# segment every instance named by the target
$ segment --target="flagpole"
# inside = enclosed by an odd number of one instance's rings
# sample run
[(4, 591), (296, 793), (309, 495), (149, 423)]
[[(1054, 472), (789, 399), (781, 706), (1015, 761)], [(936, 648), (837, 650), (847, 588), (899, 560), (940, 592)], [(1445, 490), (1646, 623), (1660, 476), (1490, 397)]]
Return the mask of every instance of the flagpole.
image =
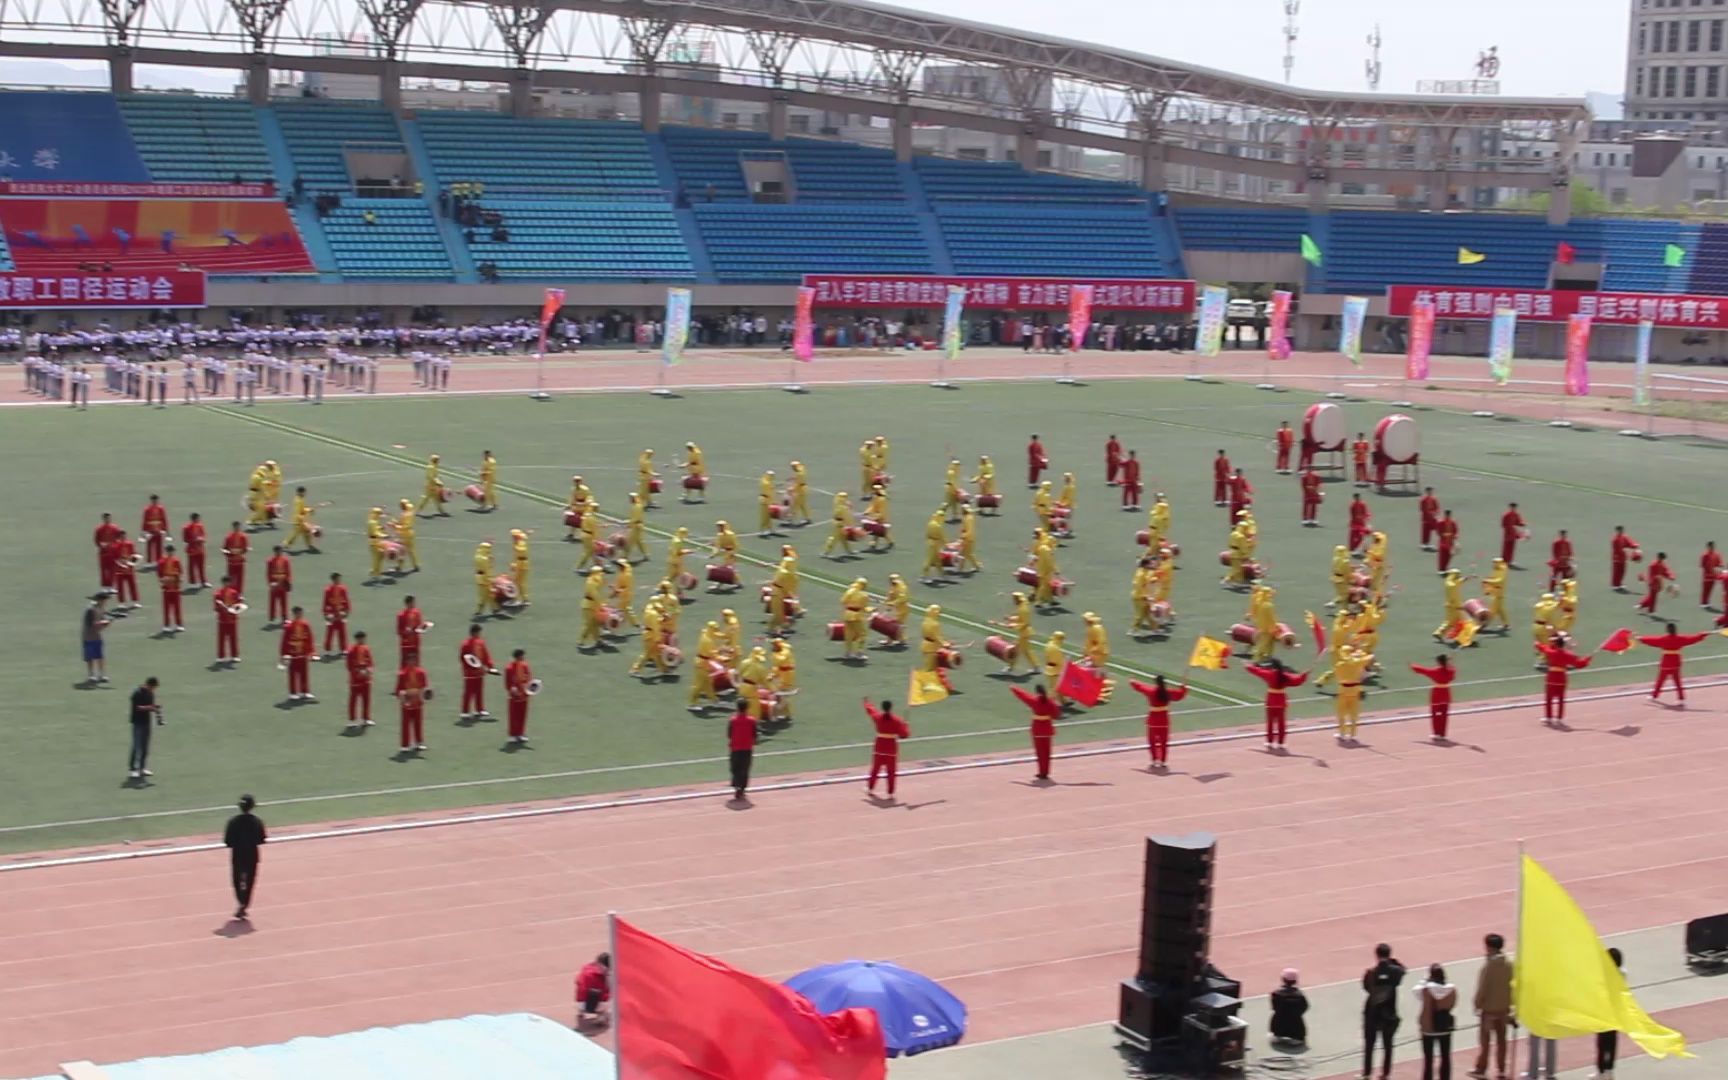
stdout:
[[(1517, 984), (1517, 963), (1522, 960), (1525, 943), (1523, 937), (1524, 880), (1525, 844), (1524, 837), (1517, 840), (1517, 879), (1515, 889), (1515, 901), (1514, 924), (1516, 935), (1516, 948), (1514, 964), (1514, 988)], [(1515, 992), (1511, 1023), (1514, 1028), (1508, 1047), (1510, 1063), (1515, 1065), (1517, 1058), (1517, 1018), (1521, 1015), (1517, 1007), (1517, 998)]]
[(543, 330), (541, 337), (539, 349), (537, 353), (536, 378), (535, 390), (530, 396), (531, 400), (540, 401), (550, 400), (550, 395), (544, 390), (544, 369), (546, 336)]
[(621, 988), (619, 980), (619, 955), (617, 945), (617, 928), (618, 918), (615, 911), (609, 911), (607, 915), (608, 935), (608, 947), (612, 962), (610, 976), (612, 995), (612, 1018), (614, 1073), (615, 1080), (623, 1080), (623, 1072), (621, 1046)]

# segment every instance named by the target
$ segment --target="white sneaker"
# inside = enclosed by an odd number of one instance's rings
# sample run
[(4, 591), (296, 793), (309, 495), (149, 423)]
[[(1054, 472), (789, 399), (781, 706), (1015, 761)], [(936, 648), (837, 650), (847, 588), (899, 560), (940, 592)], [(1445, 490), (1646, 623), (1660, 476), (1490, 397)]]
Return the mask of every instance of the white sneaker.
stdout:
[(366, 727), (375, 726), (374, 721), (368, 718), (369, 719), (365, 719), (361, 722), (361, 726)]
[(129, 770), (129, 778), (133, 779), (137, 779), (141, 777), (140, 770)]
[(148, 769), (141, 770), (142, 776), (147, 777), (153, 776), (153, 772)]
[(310, 693), (303, 694), (303, 699), (308, 702), (317, 702), (316, 696)]
[(416, 745), (416, 749), (420, 751), (424, 751), (428, 749), (427, 744), (421, 742)]

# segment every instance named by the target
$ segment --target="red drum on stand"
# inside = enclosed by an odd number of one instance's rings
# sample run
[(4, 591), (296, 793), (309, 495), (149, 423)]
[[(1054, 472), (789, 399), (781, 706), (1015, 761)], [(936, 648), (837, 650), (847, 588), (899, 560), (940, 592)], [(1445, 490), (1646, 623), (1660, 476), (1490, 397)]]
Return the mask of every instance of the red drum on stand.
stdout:
[(687, 571), (679, 574), (676, 584), (679, 589), (684, 590), (688, 590), (694, 588), (698, 582), (696, 576), (692, 573)]
[(888, 639), (895, 641), (901, 640), (902, 633), (900, 622), (889, 614), (877, 613), (871, 616), (869, 623), (870, 630)]
[(958, 649), (950, 648), (942, 648), (936, 652), (936, 664), (939, 669), (960, 669), (963, 665), (963, 655)]
[(623, 612), (618, 608), (602, 605), (597, 612), (597, 620), (602, 629), (609, 632), (617, 631), (624, 625), (625, 619)]
[(711, 583), (733, 586), (738, 585), (738, 572), (735, 566), (724, 564), (708, 564), (706, 568), (706, 578)]
[(477, 504), (484, 502), (484, 490), (482, 486), (478, 484), (473, 484), (464, 488), (464, 493), (469, 500)]
[(979, 509), (998, 509), (1001, 505), (1001, 498), (1000, 494), (992, 493), (987, 494), (980, 494), (976, 496), (976, 507)]
[(861, 526), (864, 532), (874, 537), (881, 538), (886, 538), (890, 530), (890, 524), (873, 519), (866, 518), (861, 521)]
[(846, 628), (844, 622), (836, 621), (827, 624), (828, 635), (829, 641), (844, 641), (846, 636)]
[(1415, 418), (1402, 414), (1392, 414), (1381, 419), (1376, 425), (1373, 438), (1375, 448), (1385, 460), (1395, 464), (1405, 464), (1415, 461), (1419, 454), (1420, 445), (1419, 430)]
[(1016, 647), (1014, 642), (1000, 636), (989, 636), (985, 642), (985, 651), (993, 658), (1006, 663), (1014, 652)]
[(692, 474), (684, 477), (682, 483), (684, 489), (692, 491), (704, 491), (707, 484), (707, 480), (705, 476)]
[(1490, 620), (1491, 614), (1489, 606), (1480, 599), (1473, 598), (1465, 601), (1463, 605), (1464, 613), (1481, 625), (1485, 625)]
[(1304, 438), (1321, 450), (1330, 451), (1343, 450), (1348, 434), (1348, 425), (1342, 409), (1329, 401), (1310, 405), (1304, 414), (1303, 429)]
[(724, 664), (718, 661), (708, 661), (708, 668), (712, 686), (716, 693), (726, 693), (735, 690), (733, 674)]

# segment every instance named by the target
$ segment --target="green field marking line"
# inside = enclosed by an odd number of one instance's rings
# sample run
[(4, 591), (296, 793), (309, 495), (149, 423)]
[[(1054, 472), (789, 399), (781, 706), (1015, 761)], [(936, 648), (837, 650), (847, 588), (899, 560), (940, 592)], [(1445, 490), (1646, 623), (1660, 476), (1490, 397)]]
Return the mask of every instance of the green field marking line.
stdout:
[[(1706, 505), (1649, 495), (1638, 494), (1574, 482), (1549, 479), (1454, 463), (1424, 456), (1422, 464), (1491, 479), (1553, 487), (1608, 497), (1717, 514), (1728, 514), (1728, 508)], [(1110, 416), (1215, 435), (1254, 439), (1262, 437), (1258, 433), (1168, 419), (1141, 413), (1106, 411), (1102, 415)], [(1457, 416), (1468, 415), (1460, 411), (1435, 409)]]
[[(266, 418), (256, 413), (239, 412), (224, 406), (210, 405), (204, 407), (219, 414), (412, 468), (424, 468), (424, 462), (349, 440)], [(1176, 678), (1206, 696), (1235, 705), (1253, 704), (1206, 682), (1166, 674), (1165, 678)], [(499, 490), (555, 508), (565, 505), (564, 501), (540, 491), (499, 481)], [(979, 632), (989, 633), (997, 628), (990, 624), (958, 613), (944, 607), (943, 615), (954, 623)], [(850, 583), (800, 568), (800, 578), (844, 592)], [(1135, 677), (1149, 679), (1161, 674), (1112, 659), (1108, 667)], [(737, 559), (770, 571), (777, 564), (740, 548)], [(453, 478), (477, 480), (478, 475), (457, 466), (442, 470)], [(660, 539), (671, 539), (672, 532), (646, 525), (645, 530)], [(618, 518), (606, 516), (607, 521), (622, 522)], [(923, 611), (925, 606), (913, 605), (916, 610)]]

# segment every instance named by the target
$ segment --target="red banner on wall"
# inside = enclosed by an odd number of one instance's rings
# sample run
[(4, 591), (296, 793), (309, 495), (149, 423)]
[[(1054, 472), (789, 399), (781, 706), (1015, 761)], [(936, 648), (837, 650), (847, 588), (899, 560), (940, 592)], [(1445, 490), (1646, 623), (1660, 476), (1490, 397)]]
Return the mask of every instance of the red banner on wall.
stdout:
[(1594, 325), (1634, 325), (1649, 320), (1657, 325), (1706, 329), (1728, 329), (1728, 296), (1625, 293), (1501, 288), (1457, 288), (1441, 286), (1392, 286), (1387, 289), (1389, 316), (1408, 317), (1415, 299), (1433, 301), (1436, 319), (1491, 319), (1496, 307), (1512, 308), (1520, 322), (1565, 323), (1575, 314), (1589, 315)]
[(924, 275), (836, 275), (816, 274), (803, 277), (803, 284), (815, 290), (815, 304), (820, 307), (869, 308), (944, 307), (949, 285), (965, 288), (967, 309), (1068, 310), (1074, 286), (1091, 286), (1093, 309), (1151, 312), (1192, 313), (1195, 304), (1196, 286), (1193, 280), (1072, 279), (1015, 277), (948, 277)]
[(206, 281), (204, 272), (175, 270), (142, 274), (106, 273), (46, 276), (27, 273), (0, 273), (0, 310), (29, 310), (176, 308), (202, 308), (206, 306)]
[(148, 183), (30, 181), (0, 182), (0, 196), (52, 198), (81, 197), (129, 199), (167, 198), (172, 199), (241, 199), (275, 197), (274, 185), (269, 183)]

